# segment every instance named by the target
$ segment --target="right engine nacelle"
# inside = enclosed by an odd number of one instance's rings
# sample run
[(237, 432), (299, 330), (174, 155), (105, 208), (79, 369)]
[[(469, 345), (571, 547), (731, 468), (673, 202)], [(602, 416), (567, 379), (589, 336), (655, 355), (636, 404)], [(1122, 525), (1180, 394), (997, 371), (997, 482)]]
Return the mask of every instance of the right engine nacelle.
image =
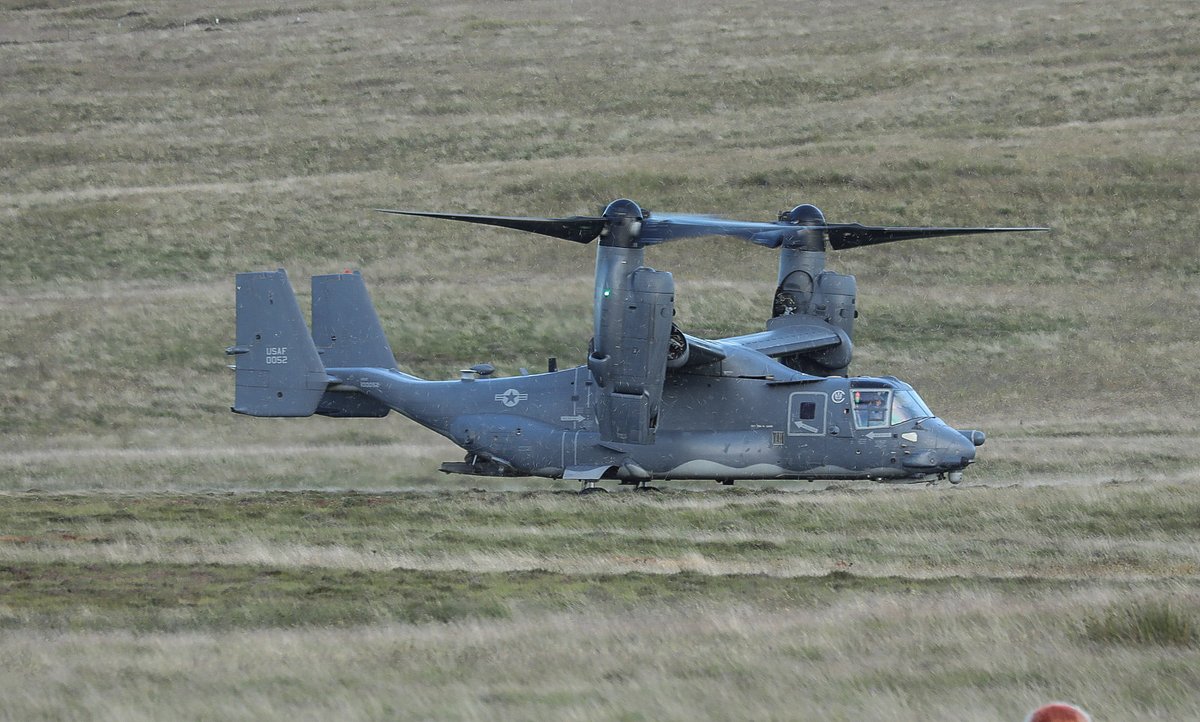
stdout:
[(654, 441), (666, 372), (674, 312), (674, 287), (672, 274), (642, 267), (621, 278), (610, 278), (597, 300), (596, 331), (587, 364), (600, 390), (596, 404), (601, 437), (607, 441), (646, 444)]

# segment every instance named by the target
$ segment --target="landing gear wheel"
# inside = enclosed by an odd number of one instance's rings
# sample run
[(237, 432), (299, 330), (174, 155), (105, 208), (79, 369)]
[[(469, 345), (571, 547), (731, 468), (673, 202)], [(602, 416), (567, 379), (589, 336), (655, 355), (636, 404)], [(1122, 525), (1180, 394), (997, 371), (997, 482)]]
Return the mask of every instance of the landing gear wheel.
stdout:
[(608, 493), (608, 490), (599, 486), (593, 481), (584, 482), (584, 486), (579, 493), (581, 495), (587, 495), (601, 493)]
[(657, 487), (647, 484), (638, 484), (633, 491), (638, 492), (660, 492), (661, 490)]

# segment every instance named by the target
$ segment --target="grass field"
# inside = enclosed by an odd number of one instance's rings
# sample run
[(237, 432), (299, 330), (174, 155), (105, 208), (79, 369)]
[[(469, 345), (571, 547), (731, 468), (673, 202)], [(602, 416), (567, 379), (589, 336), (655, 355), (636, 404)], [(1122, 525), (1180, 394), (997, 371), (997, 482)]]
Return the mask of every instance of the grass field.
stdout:
[[(909, 2), (563, 3), (165, 2), (0, 2), (0, 435), (0, 719), (648, 719), (1019, 720), (1040, 701), (1073, 699), (1100, 720), (1200, 720), (1200, 284), (1200, 8), (1191, 2)], [(252, 420), (227, 413), (233, 390), (222, 349), (233, 341), (233, 273), (286, 266), (305, 307), (308, 274), (361, 268), (403, 368), (436, 379), (483, 360), (505, 372), (583, 360), (590, 329), (592, 250), (531, 236), (376, 215), (375, 206), (536, 215), (591, 214), (618, 196), (654, 209), (767, 220), (799, 202), (817, 203), (831, 220), (878, 224), (1051, 225), (1053, 233), (919, 241), (830, 255), (829, 266), (859, 279), (856, 372), (908, 379), (944, 419), (990, 435), (963, 487), (780, 484), (676, 485), (661, 494), (578, 499), (572, 483), (435, 476), (456, 448), (403, 420)], [(759, 331), (773, 292), (775, 253), (731, 240), (700, 239), (652, 249), (649, 262), (676, 275), (680, 326), (702, 337)]]

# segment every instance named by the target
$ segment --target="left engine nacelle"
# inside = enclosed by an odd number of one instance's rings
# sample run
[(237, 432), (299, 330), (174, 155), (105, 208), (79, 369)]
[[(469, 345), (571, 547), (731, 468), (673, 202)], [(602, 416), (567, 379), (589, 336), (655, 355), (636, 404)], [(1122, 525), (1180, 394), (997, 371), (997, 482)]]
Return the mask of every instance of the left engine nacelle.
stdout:
[[(853, 349), (852, 340), (855, 320), (858, 315), (856, 307), (856, 280), (854, 276), (818, 270), (823, 262), (816, 252), (804, 252), (781, 257), (781, 282), (776, 291), (772, 318), (767, 328), (794, 323), (814, 322), (830, 325), (843, 340), (839, 345), (819, 350), (788, 355), (780, 359), (782, 363), (797, 370), (814, 375), (847, 375)], [(801, 260), (793, 266), (783, 262)]]

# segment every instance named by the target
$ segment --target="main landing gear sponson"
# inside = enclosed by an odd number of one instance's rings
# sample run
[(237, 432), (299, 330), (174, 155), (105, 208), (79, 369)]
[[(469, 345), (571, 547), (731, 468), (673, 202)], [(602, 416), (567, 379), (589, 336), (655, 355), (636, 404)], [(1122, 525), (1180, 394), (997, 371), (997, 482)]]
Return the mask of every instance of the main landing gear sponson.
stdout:
[[(582, 495), (600, 493), (607, 493), (608, 490), (598, 485), (596, 481), (592, 480), (585, 480), (579, 493)], [(659, 492), (659, 488), (651, 485), (645, 480), (634, 482), (622, 482), (622, 485), (634, 485), (634, 492)]]

